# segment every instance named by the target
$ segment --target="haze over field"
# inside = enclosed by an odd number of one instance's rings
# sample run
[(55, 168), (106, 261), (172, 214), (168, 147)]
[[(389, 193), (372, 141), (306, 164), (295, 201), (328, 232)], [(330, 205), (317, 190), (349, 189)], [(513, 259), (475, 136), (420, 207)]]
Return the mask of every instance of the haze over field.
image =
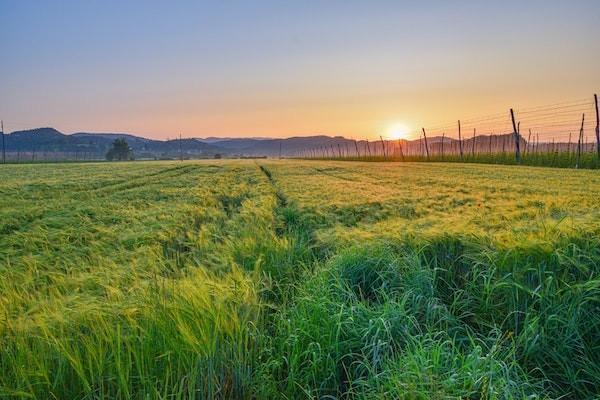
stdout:
[(60, 2), (12, 2), (0, 0), (0, 44), (3, 52), (0, 67), (0, 113), (8, 131), (50, 126), (64, 132), (131, 132), (151, 138), (224, 136), (245, 137), (257, 136), (282, 137), (322, 134), (368, 139), (414, 132), (422, 126), (523, 106), (546, 104), (587, 96), (600, 86), (598, 40), (600, 36), (599, 1), (418, 2), (314, 1), (292, 2), (262, 1), (161, 3), (144, 1)]

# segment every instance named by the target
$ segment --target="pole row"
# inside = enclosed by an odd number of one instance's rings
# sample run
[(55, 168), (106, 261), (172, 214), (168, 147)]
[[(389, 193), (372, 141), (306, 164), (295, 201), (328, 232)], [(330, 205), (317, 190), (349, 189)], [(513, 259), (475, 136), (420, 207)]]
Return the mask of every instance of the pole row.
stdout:
[[(464, 137), (462, 120), (457, 120), (457, 139), (449, 138), (444, 130), (440, 136), (429, 137), (425, 127), (421, 128), (422, 135), (416, 140), (386, 140), (380, 135), (380, 141), (372, 148), (372, 143), (368, 139), (362, 141), (352, 140), (354, 145), (352, 153), (347, 141), (345, 153), (340, 150), (340, 143), (336, 144), (338, 151), (334, 153), (334, 145), (324, 145), (302, 150), (292, 157), (312, 159), (339, 159), (385, 161), (422, 161), (426, 160), (443, 161), (491, 162), (539, 165), (564, 166), (573, 166), (578, 169), (584, 164), (589, 167), (600, 168), (600, 119), (598, 105), (598, 96), (594, 94), (594, 105), (596, 121), (595, 130), (595, 146), (587, 141), (585, 134), (585, 112), (581, 112), (581, 122), (576, 146), (574, 149), (569, 131), (569, 142), (551, 141), (540, 142), (540, 132), (533, 132), (529, 127), (527, 139), (521, 134), (521, 123), (518, 119), (518, 111), (510, 107), (508, 115), (511, 133), (487, 134), (473, 126), (473, 135), (470, 141)], [(524, 114), (542, 113), (561, 107), (524, 110)], [(493, 120), (501, 121), (499, 116), (492, 118), (482, 118), (481, 121)], [(585, 103), (574, 108), (568, 106), (575, 111), (581, 110)], [(529, 126), (531, 117), (526, 117)], [(479, 130), (480, 136), (476, 135)]]

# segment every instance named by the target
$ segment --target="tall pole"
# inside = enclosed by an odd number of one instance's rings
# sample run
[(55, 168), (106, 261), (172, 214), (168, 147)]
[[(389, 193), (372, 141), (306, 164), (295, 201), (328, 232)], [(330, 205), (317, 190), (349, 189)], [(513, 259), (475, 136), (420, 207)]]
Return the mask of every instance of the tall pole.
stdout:
[(426, 129), (422, 128), (424, 139), (425, 148), (426, 152), (427, 159), (429, 159), (429, 151), (427, 139), (425, 130)]
[(182, 146), (182, 136), (180, 132), (179, 139), (179, 143), (180, 157), (180, 161), (183, 161)]
[(443, 132), (441, 144), (441, 158), (443, 161), (444, 157), (444, 148), (445, 136), (445, 132)]
[(280, 138), (279, 145), (279, 159), (281, 159), (282, 155), (282, 141)]
[(354, 140), (355, 148), (357, 157), (361, 158), (360, 157), (360, 154), (357, 142), (358, 141)]
[(386, 157), (386, 150), (384, 141), (381, 135), (380, 134), (380, 138), (382, 146), (382, 151), (384, 159), (385, 161)]
[(519, 132), (515, 121), (514, 112), (512, 108), (510, 110), (511, 119), (513, 127), (515, 143), (515, 154), (517, 163), (520, 163), (521, 159), (520, 158), (520, 147)]
[(0, 121), (0, 129), (2, 132), (2, 156), (3, 164), (7, 163), (6, 162), (6, 155), (5, 138), (5, 134), (3, 125), (3, 121)]
[(463, 150), (461, 132), (461, 124), (459, 119), (458, 121), (458, 126), (459, 144), (460, 157), (462, 160), (463, 156)]
[(403, 162), (404, 160), (404, 154), (401, 140), (400, 139), (398, 140), (400, 155)]
[(7, 163), (6, 162), (5, 142), (5, 138), (3, 125), (3, 121), (0, 121), (0, 129), (2, 132), (2, 156), (3, 164)]
[(600, 121), (599, 114), (598, 99), (597, 94), (594, 94), (595, 105), (596, 121), (596, 129), (595, 134), (596, 132), (597, 146), (597, 156), (600, 161)]
[(584, 126), (585, 114), (583, 114), (582, 117), (581, 127), (580, 130), (578, 144), (577, 159), (576, 168), (578, 168), (580, 163), (581, 154), (581, 150), (583, 138)]

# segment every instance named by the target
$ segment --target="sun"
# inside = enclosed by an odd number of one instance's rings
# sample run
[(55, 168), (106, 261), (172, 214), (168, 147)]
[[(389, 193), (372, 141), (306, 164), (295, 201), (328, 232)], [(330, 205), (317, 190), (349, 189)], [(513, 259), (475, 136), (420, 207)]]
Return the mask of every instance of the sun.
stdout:
[(395, 123), (390, 126), (387, 131), (387, 136), (391, 139), (393, 140), (406, 139), (408, 134), (408, 129), (405, 124), (399, 123)]

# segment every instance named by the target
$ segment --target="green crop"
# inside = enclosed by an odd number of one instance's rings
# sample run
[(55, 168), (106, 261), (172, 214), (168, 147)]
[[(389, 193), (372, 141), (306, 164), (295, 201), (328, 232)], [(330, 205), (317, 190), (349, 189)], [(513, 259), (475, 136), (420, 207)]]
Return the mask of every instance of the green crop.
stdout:
[(455, 163), (378, 163), (322, 161), (214, 161), (192, 162), (143, 162), (83, 164), (7, 165), (0, 172), (0, 398), (123, 399), (285, 398), (430, 399), (596, 398), (600, 393), (600, 175), (595, 171)]

